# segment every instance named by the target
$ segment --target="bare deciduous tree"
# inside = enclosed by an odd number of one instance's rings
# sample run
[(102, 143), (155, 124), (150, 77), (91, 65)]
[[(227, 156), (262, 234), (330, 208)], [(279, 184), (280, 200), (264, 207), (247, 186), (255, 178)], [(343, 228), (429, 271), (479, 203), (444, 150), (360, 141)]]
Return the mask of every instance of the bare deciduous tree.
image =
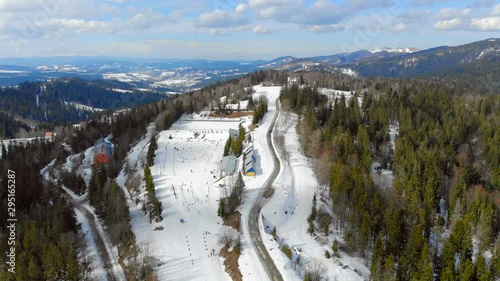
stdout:
[(317, 260), (313, 260), (307, 268), (304, 274), (304, 281), (325, 281), (327, 280), (327, 276), (326, 274), (327, 272), (323, 265), (318, 261)]
[(220, 232), (218, 236), (219, 242), (229, 247), (232, 245), (240, 245), (241, 243), (241, 238), (239, 233), (235, 230), (231, 228), (226, 227)]

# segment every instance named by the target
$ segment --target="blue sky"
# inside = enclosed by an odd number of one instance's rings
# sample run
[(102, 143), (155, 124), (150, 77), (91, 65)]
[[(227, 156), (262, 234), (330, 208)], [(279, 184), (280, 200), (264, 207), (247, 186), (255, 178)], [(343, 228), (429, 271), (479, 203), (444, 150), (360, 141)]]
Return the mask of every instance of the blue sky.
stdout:
[(465, 1), (431, 0), (341, 0), (192, 0), (174, 1), (128, 0), (0, 0), (0, 57), (72, 55), (97, 55), (131, 57), (230, 59), (270, 59), (284, 55), (302, 57), (333, 54), (348, 51), (381, 47), (416, 47), (422, 49), (442, 45), (457, 45), (493, 37), (500, 37), (500, 3), (490, 0)]

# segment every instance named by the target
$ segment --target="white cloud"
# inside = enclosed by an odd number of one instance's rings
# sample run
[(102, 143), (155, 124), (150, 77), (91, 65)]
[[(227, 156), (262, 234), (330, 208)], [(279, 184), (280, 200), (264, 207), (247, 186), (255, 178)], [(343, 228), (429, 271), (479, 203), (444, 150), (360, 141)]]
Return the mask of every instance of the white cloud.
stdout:
[(255, 17), (261, 19), (269, 19), (273, 18), (278, 20), (286, 18), (299, 12), (302, 8), (302, 4), (303, 0), (249, 0), (248, 4), (253, 12)]
[(221, 36), (229, 34), (227, 30), (215, 29), (210, 29), (209, 31), (209, 35), (214, 36)]
[(245, 4), (240, 4), (235, 8), (235, 12), (237, 13), (241, 13), (247, 10), (248, 8), (249, 7)]
[(450, 20), (439, 21), (435, 24), (434, 28), (438, 30), (450, 30), (457, 29), (457, 27), (461, 24), (461, 20), (459, 18), (455, 18)]
[(493, 17), (479, 18), (475, 18), (471, 19), (471, 28), (476, 30), (487, 31), (493, 31), (500, 30), (500, 16), (491, 16)]
[(316, 33), (324, 33), (340, 31), (345, 29), (345, 26), (342, 24), (332, 24), (328, 25), (314, 25), (309, 28), (310, 31)]
[(407, 24), (401, 22), (399, 23), (398, 23), (392, 27), (392, 31), (397, 32), (401, 32), (407, 30), (408, 26)]
[(492, 7), (495, 3), (495, 0), (475, 0), (473, 4), (474, 7), (479, 8), (484, 8), (484, 7), (488, 8)]
[(388, 14), (377, 14), (357, 16), (345, 21), (345, 30), (352, 32), (360, 32), (360, 31), (373, 37), (380, 35), (383, 32), (400, 32), (408, 30), (412, 30), (416, 28), (415, 26), (422, 26), (427, 20), (426, 14), (409, 12), (407, 13), (395, 16)]
[(492, 15), (500, 15), (500, 4), (498, 4), (496, 5), (492, 8)]
[(72, 0), (71, 2), (59, 0), (45, 0), (41, 1), (25, 0), (0, 0), (0, 18), (21, 21), (31, 21), (33, 22), (46, 20), (49, 18), (67, 18), (90, 19), (95, 19), (98, 17), (108, 15), (117, 15), (122, 11), (119, 7), (111, 5), (95, 0)]
[(411, 0), (410, 3), (415, 6), (425, 6), (432, 5), (438, 3), (442, 3), (450, 0)]
[(472, 12), (472, 8), (463, 8), (465, 9), (457, 8), (444, 8), (439, 10), (435, 17), (438, 19), (442, 20), (446, 20), (456, 18), (461, 18), (469, 16)]
[(239, 26), (234, 29), (234, 31), (238, 32), (242, 32), (247, 31), (251, 29), (251, 26), (247, 24), (248, 25), (245, 25)]
[(280, 22), (319, 26), (339, 23), (346, 18), (350, 17), (362, 11), (374, 8), (380, 9), (394, 4), (392, 0), (375, 0), (371, 1), (357, 0), (351, 0), (341, 4), (337, 4), (330, 0), (316, 0), (311, 4), (305, 5), (305, 1), (301, 0), (249, 0), (249, 5), (257, 19), (274, 19)]
[(195, 24), (199, 27), (220, 28), (239, 26), (244, 25), (249, 23), (249, 19), (242, 15), (238, 13), (228, 11), (220, 10), (215, 10), (208, 13), (204, 13), (199, 16)]
[(37, 1), (27, 0), (4, 0), (0, 1), (0, 12), (11, 12), (30, 11), (35, 11), (41, 9), (40, 5)]
[(301, 23), (319, 25), (332, 24), (337, 23), (346, 16), (348, 16), (348, 14), (345, 7), (340, 7), (333, 3), (327, 0), (317, 0), (313, 5), (308, 8), (301, 14), (294, 17), (294, 20)]
[(166, 15), (156, 13), (151, 10), (145, 10), (141, 12), (133, 15), (127, 19), (98, 20), (53, 16), (55, 17), (41, 17), (34, 20), (24, 19), (18, 20), (14, 17), (0, 19), (0, 33), (8, 34), (12, 34), (18, 37), (30, 40), (37, 38), (60, 38), (64, 36), (75, 37), (83, 33), (102, 34), (111, 34), (157, 32), (164, 32), (166, 26), (169, 26), (178, 22), (180, 17), (178, 14)]
[(258, 34), (267, 34), (271, 31), (269, 29), (263, 26), (259, 25), (256, 26), (252, 29), (253, 33)]
[(181, 14), (175, 13), (168, 15), (153, 12), (152, 10), (146, 10), (146, 11), (138, 13), (134, 15), (127, 20), (126, 25), (130, 28), (134, 30), (141, 29), (146, 29), (157, 26), (163, 26), (171, 24), (178, 22), (181, 18)]

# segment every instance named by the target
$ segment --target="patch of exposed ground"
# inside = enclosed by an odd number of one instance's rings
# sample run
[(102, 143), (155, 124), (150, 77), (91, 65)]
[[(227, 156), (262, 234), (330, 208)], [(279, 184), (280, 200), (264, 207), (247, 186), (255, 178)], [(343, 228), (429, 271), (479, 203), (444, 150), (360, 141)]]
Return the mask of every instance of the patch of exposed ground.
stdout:
[(220, 256), (224, 258), (224, 263), (226, 271), (229, 274), (233, 281), (242, 281), (242, 275), (239, 269), (238, 261), (240, 256), (240, 248), (238, 247), (233, 247), (233, 251), (230, 252), (228, 246), (224, 246), (221, 250), (219, 254)]
[(241, 217), (241, 213), (237, 211), (231, 214), (230, 214), (226, 220), (224, 220), (224, 225), (229, 226), (230, 226), (239, 232), (240, 230)]

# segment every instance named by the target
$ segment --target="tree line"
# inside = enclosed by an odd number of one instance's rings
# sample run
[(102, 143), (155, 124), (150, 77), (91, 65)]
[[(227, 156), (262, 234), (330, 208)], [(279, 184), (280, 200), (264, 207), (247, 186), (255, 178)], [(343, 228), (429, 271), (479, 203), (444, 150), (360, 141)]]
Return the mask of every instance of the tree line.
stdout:
[[(371, 79), (371, 87), (364, 87), (364, 93), (356, 92), (348, 102), (344, 96), (333, 101), (319, 94), (314, 86), (299, 87), (294, 85), (283, 88), (280, 97), (283, 106), (301, 115), (298, 130), (305, 153), (313, 158), (320, 183), (328, 187), (328, 200), (335, 217), (313, 213), (310, 218), (328, 234), (330, 227), (345, 230), (343, 249), (356, 252), (370, 260), (372, 280), (432, 280), (435, 275), (440, 280), (493, 280), (500, 272), (499, 206), (497, 202), (500, 186), (498, 182), (499, 164), (498, 136), (500, 127), (498, 123), (499, 97), (495, 96), (484, 97), (463, 95), (454, 88), (434, 82), (410, 80)], [(380, 187), (375, 185), (371, 177), (371, 164), (377, 160), (394, 171), (394, 181), (392, 185)], [(391, 148), (388, 127), (395, 122), (401, 124), (394, 152)], [(477, 251), (473, 252), (472, 237), (480, 241)], [(452, 234), (446, 239), (447, 232)]]

